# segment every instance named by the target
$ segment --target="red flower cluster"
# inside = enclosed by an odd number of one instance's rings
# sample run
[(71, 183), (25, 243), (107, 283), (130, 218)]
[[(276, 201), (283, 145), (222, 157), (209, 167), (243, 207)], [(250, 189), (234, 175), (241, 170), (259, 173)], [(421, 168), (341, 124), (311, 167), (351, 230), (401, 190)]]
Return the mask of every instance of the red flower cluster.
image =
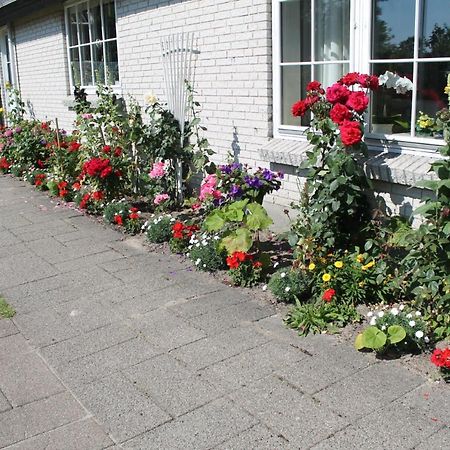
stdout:
[[(231, 269), (235, 269), (239, 268), (240, 264), (249, 261), (253, 261), (254, 257), (252, 255), (245, 252), (237, 251), (232, 254), (232, 255), (227, 257), (226, 262), (229, 268)], [(262, 263), (260, 261), (256, 261), (252, 263), (252, 264), (254, 268), (260, 268), (262, 267)]]
[(75, 141), (68, 143), (68, 151), (69, 153), (73, 153), (79, 150), (82, 144)]
[(183, 239), (190, 238), (194, 232), (198, 231), (199, 229), (200, 228), (196, 225), (185, 225), (181, 222), (177, 220), (172, 227), (172, 237), (176, 239)]
[(431, 356), (431, 362), (439, 368), (448, 369), (450, 370), (450, 347), (448, 347), (444, 349), (438, 349), (438, 348), (434, 350)]
[(11, 166), (11, 164), (7, 161), (6, 157), (1, 157), (0, 160), (0, 170), (8, 170)]
[(122, 226), (123, 224), (123, 219), (121, 215), (120, 214), (116, 214), (114, 217), (114, 223), (118, 225), (118, 226)]
[(331, 302), (331, 301), (336, 294), (336, 291), (333, 289), (327, 289), (324, 293), (322, 297), (322, 299), (326, 302)]
[(113, 173), (113, 169), (110, 163), (110, 159), (97, 158), (93, 158), (83, 164), (82, 174), (86, 174), (92, 177), (98, 177), (103, 179), (107, 177)]
[(129, 219), (131, 220), (135, 220), (140, 218), (140, 216), (138, 212), (138, 208), (134, 207), (133, 206), (130, 210)]
[(67, 196), (69, 192), (67, 189), (68, 183), (69, 182), (63, 181), (57, 184), (58, 191), (58, 196), (63, 198)]
[(46, 175), (44, 174), (38, 174), (35, 176), (34, 185), (37, 186), (41, 186), (43, 183), (46, 177)]
[(79, 205), (80, 209), (86, 209), (87, 205), (87, 204), (91, 199), (95, 201), (100, 201), (105, 198), (104, 197), (104, 193), (101, 191), (95, 191), (93, 192), (84, 194), (81, 201)]

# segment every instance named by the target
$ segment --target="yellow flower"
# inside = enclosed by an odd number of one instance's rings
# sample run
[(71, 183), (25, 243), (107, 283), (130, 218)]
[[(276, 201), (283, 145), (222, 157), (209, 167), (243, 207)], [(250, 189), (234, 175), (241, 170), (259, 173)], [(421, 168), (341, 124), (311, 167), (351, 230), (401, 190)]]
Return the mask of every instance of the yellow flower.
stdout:
[(450, 94), (450, 84), (448, 84), (444, 89), (444, 93), (446, 94)]
[(360, 281), (362, 282), (358, 282), (360, 283), (358, 284), (361, 289), (365, 284), (364, 281)]
[(363, 255), (362, 254), (358, 254), (360, 255), (357, 255), (356, 260), (357, 262), (362, 263), (364, 260), (365, 259)]
[(322, 276), (322, 280), (325, 282), (326, 282), (330, 281), (331, 277), (331, 275), (327, 273), (326, 273)]
[(375, 263), (373, 260), (371, 261), (365, 265), (364, 265), (360, 268), (364, 271), (374, 266), (375, 264)]
[(316, 265), (314, 263), (310, 263), (308, 267), (308, 270), (313, 271), (315, 269)]
[(336, 261), (334, 264), (336, 268), (342, 268), (343, 266), (343, 262), (341, 261)]

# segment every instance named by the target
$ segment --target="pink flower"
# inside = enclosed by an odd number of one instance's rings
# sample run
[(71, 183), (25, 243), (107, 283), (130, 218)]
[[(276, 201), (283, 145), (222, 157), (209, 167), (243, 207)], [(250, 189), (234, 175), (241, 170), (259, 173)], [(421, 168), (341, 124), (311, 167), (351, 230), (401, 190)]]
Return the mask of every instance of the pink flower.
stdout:
[(153, 163), (153, 165), (152, 169), (149, 174), (150, 177), (154, 179), (157, 178), (162, 178), (165, 174), (165, 163), (163, 162), (156, 162), (158, 163)]
[(208, 196), (213, 195), (216, 190), (217, 178), (215, 174), (211, 174), (211, 175), (206, 176), (202, 182), (200, 189), (200, 193), (199, 198), (203, 202)]
[(164, 202), (168, 200), (169, 199), (169, 195), (167, 194), (159, 194), (155, 196), (154, 200), (154, 204), (159, 205)]
[(86, 114), (82, 114), (82, 118), (88, 120), (93, 118), (93, 115), (89, 113), (84, 113)]

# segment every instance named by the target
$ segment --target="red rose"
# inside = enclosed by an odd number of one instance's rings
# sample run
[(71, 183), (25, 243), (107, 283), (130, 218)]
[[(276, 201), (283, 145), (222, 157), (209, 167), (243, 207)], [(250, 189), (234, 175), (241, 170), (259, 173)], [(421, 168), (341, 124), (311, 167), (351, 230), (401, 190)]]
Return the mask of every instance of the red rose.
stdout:
[(114, 223), (120, 226), (124, 225), (123, 224), (123, 220), (122, 216), (117, 214), (117, 215), (114, 216)]
[(348, 88), (338, 83), (334, 83), (331, 87), (327, 88), (326, 95), (326, 99), (331, 103), (345, 103), (347, 100), (351, 92), (348, 89)]
[(321, 83), (317, 81), (313, 81), (309, 83), (308, 83), (306, 87), (306, 91), (317, 91), (319, 92), (324, 90), (321, 87)]
[(379, 81), (378, 77), (374, 75), (360, 74), (357, 80), (361, 87), (366, 88), (368, 88), (372, 90), (377, 90), (379, 87)]
[(362, 133), (361, 128), (359, 122), (345, 120), (339, 127), (340, 130), (342, 143), (346, 146), (351, 146), (360, 143), (362, 139)]
[(308, 107), (307, 103), (303, 100), (299, 100), (299, 101), (293, 104), (292, 108), (292, 112), (293, 116), (298, 117), (303, 117), (306, 112), (307, 112), (308, 108)]
[(343, 104), (337, 103), (332, 108), (330, 112), (330, 117), (333, 122), (340, 125), (341, 124), (346, 120), (350, 119), (351, 117), (351, 113), (348, 108), (344, 105)]
[(77, 142), (72, 142), (69, 144), (68, 151), (70, 153), (74, 153), (72, 152), (78, 151), (81, 146), (81, 144)]
[(357, 83), (359, 75), (361, 75), (357, 72), (353, 72), (345, 75), (339, 80), (340, 83), (347, 86), (351, 86)]
[(322, 297), (323, 300), (327, 302), (331, 302), (332, 298), (336, 295), (336, 291), (333, 289), (327, 289), (324, 293)]
[(112, 168), (111, 166), (107, 166), (105, 169), (104, 168), (100, 174), (101, 179), (102, 178), (105, 178), (109, 176), (112, 172)]
[(120, 147), (116, 147), (115, 151), (114, 152), (114, 156), (117, 157), (121, 156), (122, 154), (122, 149)]
[(358, 92), (352, 92), (349, 97), (346, 103), (347, 106), (352, 109), (361, 114), (367, 107), (369, 103), (369, 99), (367, 95), (360, 91), (356, 91)]
[(319, 96), (315, 95), (308, 95), (306, 99), (305, 98), (305, 103), (308, 108), (312, 107), (315, 103), (319, 101)]
[(105, 145), (104, 147), (103, 145), (102, 151), (107, 154), (111, 152), (111, 146), (107, 145)]

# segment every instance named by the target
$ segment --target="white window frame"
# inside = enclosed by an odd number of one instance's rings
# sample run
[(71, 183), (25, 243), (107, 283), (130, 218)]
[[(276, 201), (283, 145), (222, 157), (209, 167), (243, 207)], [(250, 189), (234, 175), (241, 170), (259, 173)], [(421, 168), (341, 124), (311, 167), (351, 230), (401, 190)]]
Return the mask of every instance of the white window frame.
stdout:
[[(12, 30), (9, 26), (0, 27), (0, 61), (2, 72), (2, 83), (1, 87), (2, 93), (2, 98), (4, 102), (3, 107), (5, 112), (8, 113), (9, 102), (8, 93), (5, 87), (6, 83), (10, 83), (12, 86), (17, 88), (17, 76), (16, 55), (14, 41), (12, 35)], [(7, 43), (5, 42), (5, 38), (7, 39)], [(7, 59), (9, 54), (9, 62)], [(3, 116), (6, 117), (5, 113)]]
[[(369, 73), (372, 62), (384, 61), (371, 59), (372, 17), (372, 0), (350, 0), (350, 56), (349, 70), (364, 73)], [(281, 3), (286, 0), (272, 0), (272, 11), (273, 91), (273, 138), (281, 138), (301, 140), (306, 140), (305, 131), (307, 127), (302, 126), (282, 125), (281, 120), (282, 113), (281, 42)], [(444, 140), (427, 137), (415, 136), (414, 124), (411, 124), (412, 130), (412, 136), (403, 136), (398, 134), (382, 135), (366, 132), (366, 140), (370, 148), (387, 151), (420, 154), (437, 154), (436, 149), (444, 144)], [(414, 83), (417, 83), (418, 48), (417, 39), (413, 58), (406, 60), (414, 66)], [(419, 33), (419, 0), (415, 0), (416, 13), (415, 20), (415, 34)], [(413, 90), (412, 108), (416, 109), (416, 101), (417, 89)], [(450, 54), (448, 58), (425, 58), (430, 62), (435, 61), (450, 60)]]
[[(68, 65), (70, 89), (73, 93), (75, 86), (72, 73), (70, 51), (73, 48), (78, 48), (80, 61), (81, 63), (81, 55), (80, 48), (83, 46), (89, 46), (90, 48), (92, 74), (94, 74), (93, 61), (93, 43), (91, 33), (91, 27), (89, 27), (89, 43), (81, 45), (79, 44), (80, 40), (78, 35), (78, 44), (73, 46), (70, 45), (70, 26), (68, 9), (79, 4), (87, 3), (89, 12), (91, 0), (72, 0), (65, 3), (64, 8), (64, 15), (66, 34), (66, 48)], [(105, 39), (105, 32), (103, 20), (103, 7), (101, 7), (102, 25), (102, 39), (97, 41), (102, 42), (103, 50), (103, 61), (105, 74), (106, 76), (106, 60), (105, 43), (115, 41), (117, 46), (118, 66), (119, 81), (113, 85), (109, 85), (115, 92), (121, 94), (120, 67), (118, 45), (117, 22), (117, 13), (116, 0), (112, 0), (114, 7), (115, 17), (116, 37), (114, 38)], [(87, 94), (94, 94), (96, 90), (95, 80), (93, 80), (93, 85), (81, 85), (80, 87), (84, 89)], [(103, 6), (103, 0), (100, 0), (101, 6)], [(80, 62), (80, 69), (82, 72), (82, 66)]]

